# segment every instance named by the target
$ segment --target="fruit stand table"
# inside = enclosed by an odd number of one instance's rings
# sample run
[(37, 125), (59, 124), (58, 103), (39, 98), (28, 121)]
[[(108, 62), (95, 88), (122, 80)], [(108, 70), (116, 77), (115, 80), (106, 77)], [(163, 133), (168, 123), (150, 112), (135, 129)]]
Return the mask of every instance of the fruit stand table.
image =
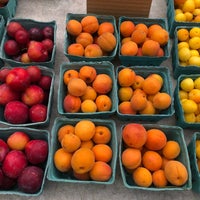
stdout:
[[(81, 199), (86, 200), (108, 199), (112, 200), (145, 199), (160, 199), (164, 200), (171, 199), (200, 199), (200, 194), (196, 193), (191, 190), (187, 191), (160, 191), (160, 192), (145, 190), (135, 190), (126, 188), (123, 184), (119, 168), (119, 164), (117, 164), (116, 177), (115, 183), (110, 185), (96, 184), (63, 183), (53, 182), (46, 180), (42, 194), (36, 198), (43, 200), (44, 199), (54, 200), (58, 199), (60, 200), (64, 199), (75, 200)], [(51, 115), (50, 124), (47, 128), (50, 132), (56, 116), (59, 116), (57, 109), (57, 95), (59, 80), (59, 68), (62, 63), (68, 61), (63, 52), (66, 14), (69, 13), (86, 13), (86, 1), (78, 0), (70, 1), (63, 0), (55, 1), (57, 0), (30, 1), (18, 0), (18, 3), (15, 17), (33, 19), (39, 21), (50, 21), (55, 20), (57, 24), (56, 53), (54, 70), (56, 74), (54, 89), (53, 106)], [(166, 18), (166, 0), (152, 0), (152, 4), (149, 16), (153, 18)], [(27, 199), (27, 197), (11, 195), (9, 194), (0, 196), (0, 199), (11, 200), (20, 200)], [(176, 125), (174, 114), (172, 117), (161, 120), (155, 123), (168, 125)], [(184, 129), (184, 134), (187, 144), (190, 141), (195, 130)], [(169, 67), (172, 76), (172, 70), (171, 57), (162, 63), (163, 66)], [(118, 131), (124, 122), (120, 121), (117, 117), (115, 118), (117, 126)], [(173, 87), (176, 85), (176, 81), (172, 77)], [(36, 199), (30, 196), (29, 199)], [(0, 127), (4, 127), (4, 125), (0, 125)], [(150, 121), (147, 123), (154, 123)]]

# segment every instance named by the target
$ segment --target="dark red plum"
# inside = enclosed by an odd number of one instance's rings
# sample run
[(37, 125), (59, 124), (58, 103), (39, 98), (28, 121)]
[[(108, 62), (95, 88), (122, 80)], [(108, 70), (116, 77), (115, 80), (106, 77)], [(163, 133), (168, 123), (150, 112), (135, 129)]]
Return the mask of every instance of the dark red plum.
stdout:
[(7, 40), (4, 44), (4, 50), (6, 55), (11, 56), (16, 56), (20, 53), (20, 49), (18, 44), (15, 40), (9, 39), (11, 40)]
[(2, 139), (0, 139), (0, 163), (2, 163), (6, 156), (9, 151), (9, 148), (6, 142)]
[(44, 38), (47, 38), (53, 40), (54, 36), (54, 28), (51, 26), (47, 26), (43, 28), (42, 31), (42, 32), (44, 36)]
[(42, 122), (46, 120), (47, 114), (47, 106), (43, 104), (36, 104), (32, 106), (29, 110), (29, 118), (31, 122)]
[(41, 29), (37, 27), (34, 27), (30, 28), (28, 32), (29, 32), (30, 40), (41, 41), (42, 41), (44, 37)]

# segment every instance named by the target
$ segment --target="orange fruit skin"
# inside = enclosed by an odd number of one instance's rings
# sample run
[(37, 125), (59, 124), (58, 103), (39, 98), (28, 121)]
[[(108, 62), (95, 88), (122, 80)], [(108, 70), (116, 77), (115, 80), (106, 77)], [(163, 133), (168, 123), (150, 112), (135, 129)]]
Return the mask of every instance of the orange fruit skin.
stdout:
[(109, 32), (113, 34), (114, 32), (114, 25), (110, 22), (103, 22), (99, 25), (98, 32), (97, 30), (98, 35), (100, 35), (104, 33), (105, 32)]
[(70, 79), (73, 78), (78, 78), (79, 76), (79, 75), (78, 71), (73, 69), (68, 69), (70, 70), (66, 70), (63, 75), (63, 80), (65, 84), (66, 85), (67, 85)]
[(71, 55), (78, 56), (84, 56), (84, 48), (81, 44), (77, 43), (73, 43), (69, 45), (67, 49), (67, 53)]
[(85, 65), (81, 67), (79, 71), (79, 78), (80, 78), (86, 82), (88, 84), (92, 83), (93, 81), (96, 77), (97, 73), (96, 69), (92, 66), (89, 66)]
[(63, 102), (63, 107), (65, 112), (74, 113), (79, 111), (81, 106), (81, 101), (80, 97), (75, 96), (68, 94), (67, 94), (64, 99)]
[(87, 32), (91, 34), (95, 33), (98, 29), (99, 28), (99, 24), (98, 20), (95, 16), (91, 16), (90, 15), (83, 17), (81, 21), (82, 29), (84, 32)]
[(96, 125), (95, 129), (95, 133), (92, 139), (93, 140), (95, 144), (106, 144), (110, 142), (112, 135), (110, 130), (107, 126), (97, 125)]
[(142, 55), (145, 56), (157, 56), (158, 52), (160, 48), (160, 44), (156, 41), (150, 39), (148, 40), (147, 40), (143, 43), (142, 48)]
[(68, 33), (74, 36), (75, 36), (79, 35), (82, 31), (82, 25), (81, 24), (78, 20), (72, 19), (68, 21), (66, 25), (66, 30), (67, 28)]
[(74, 126), (72, 125), (66, 124), (68, 125), (64, 125), (59, 128), (57, 134), (59, 143), (60, 142), (61, 142), (65, 134), (74, 133)]
[(154, 171), (152, 175), (152, 178), (153, 184), (155, 187), (162, 188), (166, 186), (167, 186), (168, 182), (165, 176), (164, 170), (160, 169), (161, 170)]
[(131, 21), (129, 20), (125, 20), (127, 21), (123, 21), (120, 25), (120, 33), (122, 36), (123, 37), (127, 37), (131, 36), (131, 35), (135, 28), (135, 24)]
[(126, 42), (121, 45), (121, 47), (120, 51), (121, 55), (126, 56), (136, 56), (138, 51), (138, 45), (133, 41), (128, 41)]
[(88, 45), (93, 43), (93, 36), (89, 33), (85, 32), (81, 32), (76, 38), (75, 40), (77, 44), (78, 43), (81, 44), (84, 48)]
[(95, 102), (97, 106), (97, 111), (101, 112), (106, 111), (110, 111), (112, 107), (112, 101), (110, 97), (108, 95), (102, 94), (103, 95), (98, 95), (95, 101)]

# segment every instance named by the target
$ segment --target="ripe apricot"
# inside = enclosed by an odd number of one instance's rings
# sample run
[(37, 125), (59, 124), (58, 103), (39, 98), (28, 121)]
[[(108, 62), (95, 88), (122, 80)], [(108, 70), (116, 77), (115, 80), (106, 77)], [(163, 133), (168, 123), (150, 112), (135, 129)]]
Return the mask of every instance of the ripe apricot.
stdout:
[(152, 174), (152, 178), (153, 184), (155, 187), (161, 188), (167, 186), (168, 182), (165, 176), (164, 170), (160, 169), (156, 171), (155, 170)]
[(136, 74), (134, 84), (133, 82), (132, 87), (135, 91), (135, 89), (140, 88), (141, 90), (144, 79), (141, 75)]
[(137, 148), (141, 148), (145, 143), (147, 139), (147, 134), (146, 130), (143, 125), (136, 123), (129, 123), (123, 127), (122, 132), (122, 138), (124, 143), (129, 147)]
[(96, 125), (95, 129), (95, 133), (92, 139), (93, 140), (95, 144), (106, 144), (110, 142), (112, 136), (111, 133), (110, 129), (106, 126), (100, 125)]
[(89, 172), (93, 167), (95, 163), (95, 158), (94, 154), (92, 150), (88, 148), (83, 148), (85, 147), (81, 148), (80, 148), (73, 153), (71, 160), (71, 164), (72, 168), (75, 172), (79, 174), (83, 174)]
[(75, 135), (77, 135), (81, 140), (82, 141), (87, 141), (91, 139), (92, 139), (93, 135), (94, 137), (95, 131), (95, 126), (94, 122), (93, 122), (90, 120), (80, 120), (80, 121), (76, 123), (75, 128)]
[(92, 34), (96, 32), (97, 31), (99, 27), (99, 23), (97, 18), (96, 16), (92, 16), (88, 15), (88, 16), (83, 17), (81, 21), (82, 29), (84, 32), (87, 32)]
[(106, 94), (112, 90), (112, 86), (113, 82), (111, 77), (108, 74), (102, 73), (99, 74), (98, 73), (95, 79), (92, 84), (92, 86), (98, 94)]
[(127, 148), (124, 150), (123, 151), (121, 155), (122, 163), (127, 169), (134, 169), (140, 166), (141, 164), (142, 158), (141, 151), (139, 149), (131, 148)]
[(132, 109), (136, 111), (140, 111), (144, 109), (145, 109), (145, 108), (147, 105), (147, 101), (146, 94), (142, 93), (134, 93), (130, 101), (131, 103)]
[(118, 90), (118, 96), (120, 101), (129, 101), (131, 98), (133, 94), (133, 90), (132, 87), (128, 86), (130, 87), (120, 87)]
[(142, 23), (139, 23), (135, 25), (135, 30), (143, 30), (146, 34), (147, 36), (148, 32), (148, 28), (146, 24)]
[(96, 100), (97, 94), (93, 87), (92, 87), (88, 85), (86, 89), (85, 94), (80, 97), (82, 101), (87, 100), (93, 100), (94, 102), (95, 98)]
[(121, 40), (121, 44), (123, 44), (129, 41), (131, 41), (131, 37), (126, 37)]
[(156, 128), (152, 128), (148, 130), (147, 131), (147, 139), (145, 145), (146, 148), (150, 150), (160, 150), (166, 145), (167, 139), (166, 135), (165, 134), (162, 130)]
[(162, 26), (159, 24), (153, 24), (149, 26), (148, 29), (148, 35), (146, 35), (150, 38), (153, 32), (158, 31), (162, 29)]
[(63, 148), (59, 148), (59, 150), (58, 148), (54, 154), (54, 164), (57, 170), (61, 172), (68, 172), (71, 168), (71, 163), (72, 153), (66, 152)]
[(109, 145), (105, 144), (97, 144), (93, 146), (92, 150), (94, 153), (95, 157), (95, 161), (102, 161), (108, 163), (112, 158), (112, 153), (113, 155), (112, 149)]
[(79, 111), (81, 106), (81, 101), (80, 97), (75, 96), (68, 94), (64, 97), (63, 104), (63, 108), (65, 112), (67, 112), (74, 113)]
[(110, 22), (103, 22), (99, 24), (99, 27), (97, 32), (99, 36), (100, 35), (106, 32), (109, 32), (113, 34), (114, 32), (114, 25)]
[(80, 138), (76, 135), (72, 133), (68, 133), (70, 134), (65, 134), (62, 140), (61, 141), (61, 145), (63, 149), (67, 152), (71, 153), (75, 151), (80, 147), (81, 143), (81, 142)]
[(187, 169), (184, 165), (184, 164), (177, 160), (171, 160), (167, 162), (164, 169), (165, 175), (168, 181), (169, 182), (173, 185), (177, 186), (181, 186), (185, 184), (188, 179), (188, 173)]
[(110, 165), (105, 162), (100, 161), (96, 161), (94, 164), (93, 168), (89, 171), (90, 178), (95, 181), (107, 181), (111, 178), (112, 174), (112, 169)]
[(168, 159), (173, 159), (177, 158), (177, 157), (180, 153), (180, 146), (178, 142), (173, 140), (168, 140), (165, 146), (163, 147), (162, 152), (163, 156), (164, 156)]
[(100, 46), (103, 51), (107, 52), (111, 52), (115, 48), (117, 43), (117, 39), (116, 39), (115, 35), (109, 32), (104, 32), (106, 33), (102, 33), (99, 37), (98, 35), (97, 42), (97, 44)]
[(118, 72), (118, 84), (122, 87), (128, 87), (133, 85), (135, 81), (136, 74), (135, 71), (130, 68), (126, 67), (122, 69)]
[(147, 187), (151, 186), (152, 182), (152, 175), (151, 173), (147, 168), (143, 167), (139, 167), (135, 169), (133, 173), (133, 177), (132, 175), (134, 181), (136, 184), (137, 185), (143, 187)]
[(145, 108), (139, 111), (140, 114), (147, 114), (152, 115), (156, 113), (156, 111), (155, 107), (154, 107), (152, 102), (148, 100), (147, 99), (147, 103), (145, 107)]
[(160, 49), (158, 51), (157, 56), (160, 57), (164, 56), (165, 54), (164, 50), (161, 46)]
[(118, 106), (119, 113), (124, 114), (136, 114), (137, 111), (133, 110), (132, 106), (130, 101), (125, 101), (121, 102)]
[(65, 124), (67, 125), (64, 125), (59, 128), (57, 133), (58, 141), (61, 142), (65, 134), (74, 133), (74, 126), (69, 124)]
[(92, 149), (92, 148), (94, 145), (94, 143), (92, 139), (91, 140), (85, 141), (81, 141), (80, 149), (82, 147)]
[(162, 163), (162, 158), (159, 153), (155, 152), (157, 151), (151, 151), (149, 150), (145, 152), (142, 157), (142, 163), (144, 167), (151, 171), (155, 171), (161, 169)]
[(159, 92), (162, 86), (161, 82), (157, 79), (155, 77), (149, 76), (145, 78), (142, 85), (142, 88), (145, 93), (149, 95), (149, 94), (151, 95), (155, 94)]
[(84, 51), (85, 58), (86, 57), (91, 58), (95, 57), (99, 57), (103, 56), (103, 52), (99, 45), (95, 44), (91, 44), (87, 45)]
[(170, 106), (172, 101), (171, 97), (168, 93), (164, 92), (158, 92), (153, 98), (153, 106), (157, 109), (162, 110), (166, 109)]
[(78, 56), (83, 56), (84, 54), (84, 48), (81, 44), (75, 43), (73, 43), (69, 45), (67, 49), (67, 53), (71, 55)]
[(167, 30), (166, 32), (166, 30), (162, 28), (163, 29), (161, 29), (157, 31), (153, 31), (150, 36), (150, 40), (151, 39), (158, 42), (160, 45), (161, 46), (162, 46), (166, 45), (169, 39), (169, 34)]
[(79, 74), (77, 70), (73, 69), (68, 69), (70, 70), (66, 70), (63, 75), (63, 81), (65, 85), (67, 85), (70, 79), (73, 78), (78, 78), (79, 76)]
[(135, 28), (135, 24), (131, 21), (130, 20), (126, 20), (126, 21), (121, 22), (120, 27), (120, 33), (122, 37), (127, 37), (131, 36), (131, 35)]
[(77, 173), (74, 171), (73, 170), (73, 175), (76, 179), (81, 180), (85, 180), (83, 181), (87, 180), (90, 180), (89, 172), (88, 172), (81, 174)]
[(112, 107), (112, 101), (110, 97), (108, 95), (102, 94), (103, 95), (98, 95), (95, 101), (97, 107), (97, 111), (101, 112), (104, 111), (110, 111)]
[(72, 19), (68, 21), (66, 25), (66, 30), (67, 28), (68, 33), (74, 36), (75, 36), (79, 35), (82, 31), (82, 25), (81, 24), (78, 20)]
[(153, 73), (148, 76), (153, 77), (157, 79), (158, 79), (162, 86), (164, 81), (163, 78), (160, 74), (156, 73)]
[(121, 55), (128, 56), (134, 56), (136, 55), (138, 51), (138, 47), (136, 43), (132, 41), (128, 41), (124, 43), (121, 45), (121, 47), (120, 51)]
[(145, 56), (157, 56), (158, 52), (160, 48), (160, 44), (156, 41), (150, 39), (148, 40), (147, 40), (143, 43), (142, 48), (142, 55)]
[(81, 104), (81, 111), (85, 113), (93, 113), (97, 111), (97, 106), (95, 102), (94, 101), (90, 99), (85, 99), (87, 100), (83, 100)]
[(76, 96), (80, 96), (84, 95), (85, 92), (87, 88), (87, 84), (82, 79), (78, 78), (73, 78), (71, 79), (70, 79), (67, 86), (68, 92), (70, 94)]
[(78, 43), (81, 44), (84, 48), (88, 45), (93, 43), (93, 36), (89, 33), (85, 32), (81, 32), (76, 38), (75, 40), (77, 44)]
[(137, 44), (139, 45), (144, 43), (143, 42), (146, 40), (146, 34), (143, 30), (137, 29), (135, 29), (132, 34), (131, 36), (131, 40)]
[(82, 79), (88, 84), (92, 83), (94, 79), (95, 79), (97, 74), (96, 69), (92, 66), (85, 65), (83, 66), (79, 69), (79, 77)]

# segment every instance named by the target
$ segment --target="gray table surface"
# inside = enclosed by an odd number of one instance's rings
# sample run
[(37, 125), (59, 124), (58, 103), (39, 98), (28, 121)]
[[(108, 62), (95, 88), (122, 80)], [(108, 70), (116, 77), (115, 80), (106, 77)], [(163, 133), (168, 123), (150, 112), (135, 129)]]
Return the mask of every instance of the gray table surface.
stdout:
[[(108, 199), (112, 200), (145, 199), (159, 199), (163, 200), (174, 199), (178, 200), (195, 199), (200, 199), (200, 193), (195, 193), (192, 191), (167, 191), (157, 192), (138, 190), (133, 190), (125, 188), (122, 181), (118, 164), (117, 166), (116, 179), (113, 185), (101, 185), (83, 184), (61, 183), (46, 181), (44, 187), (44, 189), (41, 195), (37, 197), (27, 197), (12, 195), (0, 195), (0, 199), (13, 200), (34, 199), (45, 200), (43, 199), (54, 200), (62, 200), (66, 199), (75, 200), (99, 200)], [(65, 21), (67, 12), (76, 13), (86, 13), (86, 0), (37, 0), (31, 1), (23, 0), (19, 0), (15, 17), (33, 19), (40, 21), (47, 21), (56, 20), (57, 25), (56, 52), (55, 64), (54, 68), (56, 75), (55, 88), (52, 113), (48, 130), (51, 131), (52, 125), (55, 117), (59, 116), (57, 109), (57, 91), (59, 79), (59, 67), (64, 62), (68, 62), (68, 60), (63, 53), (63, 48), (65, 28)], [(166, 18), (166, 0), (152, 0), (152, 4), (149, 17), (154, 18)], [(170, 118), (161, 120), (157, 124), (162, 124), (175, 125), (175, 116)], [(184, 129), (184, 135), (187, 143), (189, 142), (195, 130)], [(169, 68), (172, 75), (172, 68), (171, 57), (167, 60), (160, 64)], [(124, 123), (117, 119), (116, 118), (117, 130)], [(174, 88), (176, 84), (176, 81), (172, 78)], [(0, 127), (4, 127), (1, 124)]]

